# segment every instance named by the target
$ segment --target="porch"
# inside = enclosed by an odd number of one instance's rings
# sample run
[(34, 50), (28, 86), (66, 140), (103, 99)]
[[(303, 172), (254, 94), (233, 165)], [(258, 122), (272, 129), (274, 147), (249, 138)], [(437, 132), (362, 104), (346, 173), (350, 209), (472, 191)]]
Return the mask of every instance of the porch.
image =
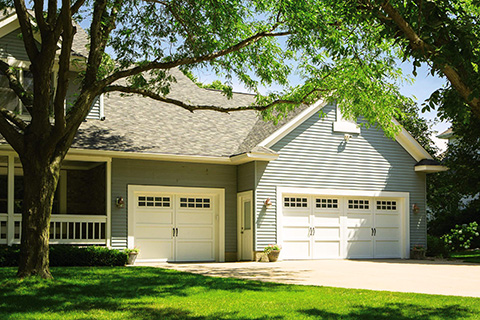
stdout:
[[(50, 244), (99, 245), (110, 246), (111, 232), (110, 216), (111, 212), (111, 159), (100, 157), (67, 156), (63, 163), (59, 181), (55, 195), (50, 225)], [(22, 228), (22, 213), (24, 182), (22, 166), (19, 159), (14, 152), (0, 154), (0, 245), (20, 244)]]

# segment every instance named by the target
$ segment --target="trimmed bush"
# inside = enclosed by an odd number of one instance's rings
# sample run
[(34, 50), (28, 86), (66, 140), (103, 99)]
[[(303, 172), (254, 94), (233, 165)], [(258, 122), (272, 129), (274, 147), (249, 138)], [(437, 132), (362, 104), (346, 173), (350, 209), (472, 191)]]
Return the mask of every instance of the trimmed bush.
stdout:
[(430, 235), (427, 235), (427, 248), (426, 255), (430, 257), (441, 257), (445, 258), (449, 257), (450, 253), (447, 246), (445, 244), (444, 240), (441, 239), (441, 238)]
[[(122, 251), (103, 247), (90, 246), (88, 247), (80, 247), (64, 245), (52, 245), (50, 248), (50, 266), (124, 266), (127, 262), (128, 258), (128, 254)], [(0, 267), (14, 266), (18, 266), (19, 246), (0, 246)]]

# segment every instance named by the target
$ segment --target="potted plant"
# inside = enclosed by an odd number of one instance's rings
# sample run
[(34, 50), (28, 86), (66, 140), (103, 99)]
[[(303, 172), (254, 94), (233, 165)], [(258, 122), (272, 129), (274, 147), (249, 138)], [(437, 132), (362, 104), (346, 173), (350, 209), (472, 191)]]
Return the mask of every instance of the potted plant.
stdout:
[(281, 247), (277, 244), (271, 244), (266, 247), (265, 246), (264, 253), (267, 255), (270, 262), (276, 262), (278, 259), (280, 253)]
[(419, 260), (425, 259), (425, 255), (426, 251), (425, 246), (415, 244), (411, 250), (410, 258), (412, 259)]
[(134, 264), (136, 259), (139, 252), (139, 250), (138, 248), (135, 248), (131, 249), (125, 249), (124, 252), (127, 253), (128, 257), (127, 265), (132, 265)]

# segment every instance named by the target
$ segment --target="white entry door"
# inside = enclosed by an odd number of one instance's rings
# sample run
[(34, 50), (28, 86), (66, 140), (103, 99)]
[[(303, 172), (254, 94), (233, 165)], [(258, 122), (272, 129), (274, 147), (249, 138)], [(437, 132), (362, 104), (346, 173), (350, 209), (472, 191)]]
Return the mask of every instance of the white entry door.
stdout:
[(403, 245), (402, 240), (402, 199), (398, 198), (324, 195), (306, 194), (282, 194), (282, 201), (281, 231), (282, 259), (304, 259), (347, 258), (360, 259), (371, 258), (401, 258)]
[[(140, 250), (138, 258), (139, 261), (213, 261), (217, 260), (219, 248), (217, 241), (218, 237), (219, 203), (219, 192), (210, 192), (203, 188), (186, 188), (181, 192), (183, 188), (142, 186), (129, 186), (129, 247), (136, 247)], [(176, 192), (168, 192), (169, 189)]]
[(238, 194), (237, 198), (238, 208), (238, 213), (237, 211), (238, 219), (237, 218), (238, 225), (238, 260), (243, 261), (252, 261), (254, 257), (253, 256), (253, 195), (252, 191), (246, 191)]

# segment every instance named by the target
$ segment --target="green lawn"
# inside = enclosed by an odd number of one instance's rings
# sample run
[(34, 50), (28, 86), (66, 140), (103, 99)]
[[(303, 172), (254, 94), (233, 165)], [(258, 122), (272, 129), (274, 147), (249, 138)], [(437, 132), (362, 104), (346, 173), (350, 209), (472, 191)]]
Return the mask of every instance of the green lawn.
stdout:
[(461, 260), (465, 262), (478, 263), (480, 263), (480, 250), (474, 250), (470, 251), (466, 251), (454, 253), (450, 256), (453, 258)]
[(46, 281), (37, 279), (19, 280), (14, 279), (15, 268), (0, 268), (0, 319), (188, 319), (206, 320), (211, 319), (367, 319), (383, 320), (406, 319), (480, 319), (480, 299), (456, 297), (398, 293), (306, 286), (285, 285), (233, 279), (212, 278), (175, 271), (144, 267), (126, 268), (90, 268), (73, 267), (69, 268), (51, 268), (56, 280)]

